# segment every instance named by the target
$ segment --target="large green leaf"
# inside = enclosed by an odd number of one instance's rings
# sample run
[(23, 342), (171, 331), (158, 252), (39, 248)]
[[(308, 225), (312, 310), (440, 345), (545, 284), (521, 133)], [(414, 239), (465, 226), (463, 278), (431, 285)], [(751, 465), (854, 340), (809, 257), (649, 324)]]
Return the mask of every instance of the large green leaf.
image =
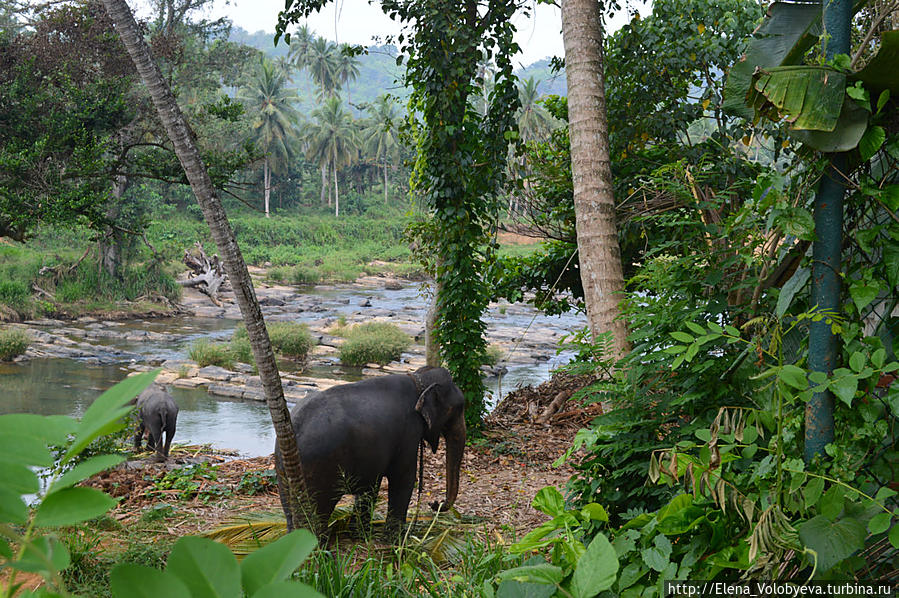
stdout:
[(102, 515), (116, 504), (116, 500), (104, 493), (93, 488), (83, 487), (61, 489), (45, 497), (41, 503), (35, 516), (35, 525), (42, 527), (55, 527), (76, 524)]
[(252, 594), (248, 593), (247, 596), (251, 598), (324, 598), (324, 596), (308, 585), (298, 582), (293, 582), (282, 581), (272, 583), (262, 587), (256, 592)]
[(858, 146), (859, 143), (868, 127), (869, 113), (856, 102), (851, 99), (843, 102), (838, 121), (833, 131), (801, 130), (790, 130), (791, 136), (809, 147), (822, 152), (830, 153), (848, 151)]
[(61, 571), (69, 566), (71, 562), (69, 553), (65, 544), (54, 538), (46, 536), (41, 536), (33, 539), (25, 545), (21, 559), (9, 563), (10, 567), (18, 570), (30, 572), (56, 572)]
[(63, 464), (67, 462), (82, 451), (88, 444), (98, 437), (115, 429), (118, 425), (119, 420), (129, 412), (131, 408), (125, 405), (151, 384), (160, 370), (154, 370), (127, 378), (106, 391), (92, 403), (82, 418), (75, 432), (75, 440), (62, 459)]
[(14, 463), (0, 462), (0, 480), (2, 480), (3, 489), (20, 494), (36, 494), (40, 489), (40, 484), (35, 472), (25, 465)]
[(496, 598), (549, 598), (556, 594), (556, 586), (544, 584), (519, 582), (512, 580), (505, 580), (497, 587)]
[(572, 578), (572, 593), (577, 598), (591, 598), (600, 592), (609, 589), (615, 581), (619, 567), (619, 563), (615, 550), (605, 536), (600, 532), (591, 542), (583, 556), (578, 561)]
[(110, 588), (113, 594), (117, 598), (191, 598), (191, 594), (185, 585), (175, 576), (170, 573), (144, 566), (132, 564), (120, 564), (113, 569), (110, 578)]
[(7, 522), (21, 525), (26, 523), (28, 511), (25, 503), (19, 491), (9, 488), (4, 485), (0, 485), (0, 522)]
[(757, 113), (776, 121), (785, 118), (793, 130), (833, 131), (837, 124), (845, 97), (846, 75), (828, 67), (812, 66), (782, 66), (778, 67), (759, 68), (753, 76), (753, 87), (749, 95), (750, 102), (755, 108)]
[(803, 54), (817, 41), (820, 30), (821, 8), (820, 4), (801, 4), (781, 2), (775, 2), (768, 8), (768, 15), (750, 40), (743, 59), (731, 68), (725, 85), (723, 108), (726, 112), (749, 119), (753, 119), (754, 111), (747, 102), (752, 85), (752, 78), (757, 66), (763, 68), (795, 64), (801, 61)]
[(497, 576), (500, 581), (511, 580), (527, 583), (531, 583), (548, 584), (554, 586), (560, 583), (565, 576), (564, 570), (560, 567), (545, 562), (532, 565), (526, 565), (503, 571)]
[(0, 436), (11, 434), (25, 435), (36, 438), (49, 445), (63, 445), (67, 440), (67, 435), (74, 430), (77, 424), (75, 420), (67, 416), (46, 416), (31, 414), (9, 414), (0, 416)]
[(809, 279), (811, 272), (809, 268), (798, 268), (791, 278), (785, 283), (780, 292), (776, 306), (775, 312), (778, 317), (782, 317), (790, 306), (797, 292), (805, 286)]
[(826, 572), (843, 560), (864, 547), (864, 542), (867, 534), (864, 524), (852, 518), (845, 518), (833, 523), (826, 517), (819, 515), (807, 521), (799, 526), (799, 537), (804, 546), (813, 550), (817, 553), (818, 561), (818, 571), (822, 573)]
[(241, 563), (241, 571), (243, 587), (247, 594), (252, 596), (263, 586), (287, 579), (300, 565), (316, 547), (317, 542), (315, 537), (308, 530), (296, 530), (276, 541), (248, 555)]
[(175, 575), (189, 588), (192, 598), (240, 598), (241, 594), (240, 568), (234, 555), (223, 545), (205, 538), (187, 536), (178, 540), (174, 546), (167, 562), (166, 571)]
[(899, 31), (889, 31), (882, 34), (880, 47), (877, 54), (871, 59), (863, 69), (855, 74), (852, 78), (862, 80), (868, 89), (875, 93), (888, 89), (894, 95), (899, 94), (899, 76), (896, 75), (899, 68)]

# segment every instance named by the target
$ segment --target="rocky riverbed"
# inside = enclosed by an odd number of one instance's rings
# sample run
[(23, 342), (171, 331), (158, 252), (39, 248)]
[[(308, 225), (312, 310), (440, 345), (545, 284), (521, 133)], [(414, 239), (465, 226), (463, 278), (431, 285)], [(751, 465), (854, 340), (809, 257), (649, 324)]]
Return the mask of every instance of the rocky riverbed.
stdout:
[[(304, 365), (282, 361), (282, 379), (288, 400), (297, 400), (307, 393), (366, 376), (408, 372), (424, 365), (424, 326), (427, 298), (421, 284), (378, 276), (368, 276), (349, 284), (298, 288), (261, 282), (262, 270), (256, 270), (256, 291), (267, 321), (297, 321), (306, 323), (318, 342)], [(261, 383), (248, 364), (238, 364), (233, 372), (216, 366), (199, 367), (187, 357), (190, 345), (197, 340), (228, 341), (241, 315), (231, 293), (224, 292), (222, 306), (215, 306), (206, 296), (186, 288), (177, 316), (163, 318), (110, 321), (87, 317), (66, 321), (44, 319), (9, 325), (25, 328), (34, 341), (22, 359), (68, 358), (91, 364), (117, 364), (130, 372), (162, 367), (158, 381), (180, 388), (203, 389), (215, 396), (256, 400), (262, 400)], [(579, 316), (546, 317), (524, 304), (492, 303), (486, 316), (488, 341), (500, 349), (503, 356), (498, 366), (487, 371), (487, 375), (510, 374), (507, 390), (513, 388), (516, 374), (525, 374), (524, 383), (539, 382), (550, 363), (558, 361), (557, 351), (562, 336), (584, 325)], [(416, 341), (400, 361), (381, 367), (348, 368), (341, 365), (338, 356), (341, 339), (332, 334), (339, 321), (348, 325), (382, 320), (397, 325)]]

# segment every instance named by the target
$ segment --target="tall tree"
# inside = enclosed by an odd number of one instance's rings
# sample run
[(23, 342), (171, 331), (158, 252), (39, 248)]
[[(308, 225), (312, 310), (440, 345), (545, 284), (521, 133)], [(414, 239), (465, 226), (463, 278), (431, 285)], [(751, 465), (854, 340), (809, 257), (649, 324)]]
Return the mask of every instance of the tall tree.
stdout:
[(285, 480), (290, 496), (286, 499), (292, 521), (307, 521), (301, 506), (303, 487), (301, 464), (294, 434), (271, 344), (247, 268), (222, 205), (202, 160), (192, 132), (151, 53), (125, 0), (103, 0), (104, 5), (153, 100), (155, 106), (169, 136), (204, 215), (218, 249), (221, 254), (245, 323), (264, 391), (264, 396), (272, 418), (278, 446), (282, 454), (284, 470), (276, 473)]
[(315, 37), (310, 28), (306, 25), (302, 25), (298, 29), (291, 37), (289, 46), (288, 59), (297, 69), (301, 70), (307, 68), (310, 55), (311, 45)]
[(295, 154), (300, 116), (293, 104), (299, 100), (295, 89), (287, 87), (288, 73), (273, 62), (262, 56), (257, 68), (246, 85), (240, 89), (238, 96), (253, 117), (252, 130), (254, 141), (264, 154), (263, 170), (264, 188), (264, 205), (266, 217), (270, 215), (271, 171), (284, 172)]
[(612, 332), (612, 350), (614, 357), (623, 356), (629, 349), (626, 324), (619, 316), (620, 293), (625, 288), (615, 218), (603, 76), (601, 5), (594, 0), (561, 0), (563, 44), (565, 50), (573, 189), (580, 269), (589, 326), (594, 337), (606, 332)]
[(529, 76), (527, 79), (518, 81), (518, 89), (521, 106), (517, 113), (517, 118), (520, 137), (522, 141), (527, 142), (544, 138), (558, 121), (555, 120), (545, 107), (538, 103), (540, 96), (538, 89), (540, 82)]
[(307, 155), (322, 167), (324, 185), (328, 184), (326, 173), (330, 172), (333, 176), (335, 204), (335, 215), (339, 217), (339, 194), (337, 174), (340, 167), (350, 164), (356, 158), (358, 151), (357, 137), (352, 115), (345, 109), (339, 96), (329, 97), (319, 108), (313, 111), (311, 120), (306, 129)]
[(347, 95), (347, 101), (351, 103), (351, 99), (349, 87), (349, 83), (355, 81), (360, 72), (359, 67), (359, 60), (353, 53), (348, 44), (341, 44), (336, 51), (336, 75), (339, 86), (338, 89), (346, 89)]
[(389, 95), (384, 94), (378, 97), (373, 104), (368, 107), (369, 118), (368, 123), (362, 133), (364, 150), (381, 163), (383, 171), (383, 192), (385, 205), (388, 198), (388, 167), (396, 158), (400, 150), (399, 135), (400, 114), (396, 104)]
[(335, 44), (321, 37), (314, 39), (310, 45), (307, 58), (306, 67), (315, 84), (317, 85), (319, 97), (333, 97), (340, 85), (339, 76), (339, 59)]

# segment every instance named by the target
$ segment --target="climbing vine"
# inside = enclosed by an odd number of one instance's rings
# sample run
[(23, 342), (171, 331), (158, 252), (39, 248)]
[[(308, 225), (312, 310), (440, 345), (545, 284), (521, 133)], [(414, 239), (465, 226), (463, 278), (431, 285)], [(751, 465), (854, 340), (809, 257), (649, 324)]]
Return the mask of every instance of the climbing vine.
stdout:
[[(498, 196), (504, 182), (508, 142), (518, 136), (514, 116), (519, 103), (511, 57), (520, 49), (513, 39), (515, 29), (511, 21), (517, 5), (511, 0), (385, 0), (380, 3), (386, 15), (407, 25), (397, 39), (401, 53), (398, 62), (405, 57), (407, 82), (413, 87), (409, 112), (415, 120), (417, 155), (410, 188), (432, 211), (436, 234), (429, 240), (438, 259), (436, 276), (439, 281), (437, 335), (443, 359), (467, 399), (466, 419), (470, 428), (476, 429), (486, 408), (480, 368), (486, 344), (482, 316), (491, 294), (483, 275), (496, 246), (490, 241), (499, 207)], [(288, 26), (323, 6), (325, 0), (287, 0), (287, 8), (279, 16), (278, 35), (283, 34)], [(475, 98), (485, 87), (490, 87), (483, 110), (478, 110)], [(484, 85), (489, 75), (492, 85)]]

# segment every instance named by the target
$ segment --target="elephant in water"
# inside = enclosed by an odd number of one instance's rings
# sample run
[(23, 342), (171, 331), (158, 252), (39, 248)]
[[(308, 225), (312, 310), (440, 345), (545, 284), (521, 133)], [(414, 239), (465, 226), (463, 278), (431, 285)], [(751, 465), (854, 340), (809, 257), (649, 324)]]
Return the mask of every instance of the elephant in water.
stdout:
[[(441, 435), (446, 440), (446, 502), (441, 506), (432, 502), (431, 508), (449, 509), (458, 495), (460, 471), (466, 436), (464, 396), (446, 369), (427, 367), (410, 374), (381, 376), (338, 386), (312, 394), (297, 403), (290, 414), (297, 441), (310, 511), (308, 523), (320, 532), (326, 528), (328, 520), (341, 496), (347, 493), (355, 494), (355, 510), (364, 528), (369, 524), (373, 502), (385, 477), (388, 481), (387, 527), (392, 532), (398, 532), (404, 523), (416, 480), (418, 446), (424, 441), (436, 452)], [(276, 445), (275, 461), (280, 493), (290, 530), (294, 525), (286, 505), (287, 489), (281, 453)]]
[[(163, 461), (167, 459), (171, 443), (176, 430), (176, 422), (179, 409), (172, 396), (159, 385), (154, 384), (142, 392), (137, 398), (136, 403), (138, 411), (138, 429), (134, 439), (134, 446), (137, 451), (141, 451), (141, 443), (145, 428), (149, 433), (147, 444), (148, 448), (155, 451), (155, 459)], [(163, 433), (167, 434), (163, 444)]]

